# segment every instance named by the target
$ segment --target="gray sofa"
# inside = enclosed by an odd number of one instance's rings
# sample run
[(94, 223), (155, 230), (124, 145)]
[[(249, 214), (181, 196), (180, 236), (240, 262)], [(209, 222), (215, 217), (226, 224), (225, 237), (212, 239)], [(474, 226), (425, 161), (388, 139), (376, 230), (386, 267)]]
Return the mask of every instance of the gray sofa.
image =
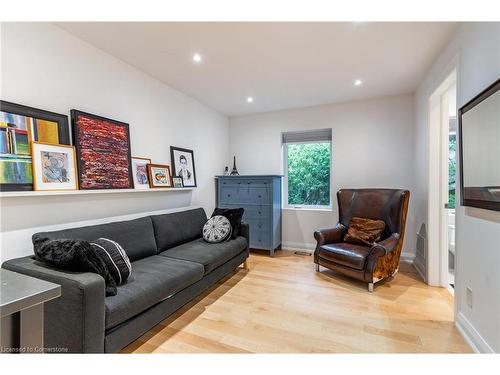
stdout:
[(138, 219), (44, 233), (49, 238), (64, 238), (92, 240), (102, 237), (113, 239), (122, 245), (132, 263), (132, 274), (125, 284), (118, 286), (118, 295), (105, 297), (105, 280), (99, 275), (92, 273), (68, 272), (52, 268), (36, 260), (31, 256), (9, 260), (2, 264), (3, 268), (60, 284), (62, 288), (62, 296), (45, 304), (45, 348), (67, 348), (69, 352), (88, 353), (117, 352), (230, 273), (249, 257), (249, 226), (243, 223), (241, 237), (218, 244), (207, 244), (201, 236), (203, 226), (207, 219), (203, 208), (174, 213), (143, 217)]

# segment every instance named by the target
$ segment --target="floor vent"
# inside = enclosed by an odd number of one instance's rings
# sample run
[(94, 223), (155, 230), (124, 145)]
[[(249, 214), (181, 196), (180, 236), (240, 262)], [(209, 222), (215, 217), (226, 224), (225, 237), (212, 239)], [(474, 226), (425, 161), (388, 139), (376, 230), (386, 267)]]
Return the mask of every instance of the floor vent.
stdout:
[(295, 251), (294, 254), (304, 256), (311, 256), (312, 254), (310, 252), (304, 251)]

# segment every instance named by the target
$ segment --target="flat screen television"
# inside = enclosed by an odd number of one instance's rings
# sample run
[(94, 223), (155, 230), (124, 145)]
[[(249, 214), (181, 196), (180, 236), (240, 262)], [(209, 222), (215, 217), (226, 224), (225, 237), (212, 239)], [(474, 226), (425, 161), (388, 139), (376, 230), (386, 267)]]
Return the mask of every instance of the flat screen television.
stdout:
[(466, 206), (477, 207), (491, 210), (500, 211), (500, 78), (495, 82), (458, 110), (460, 144), (461, 188), (461, 205)]

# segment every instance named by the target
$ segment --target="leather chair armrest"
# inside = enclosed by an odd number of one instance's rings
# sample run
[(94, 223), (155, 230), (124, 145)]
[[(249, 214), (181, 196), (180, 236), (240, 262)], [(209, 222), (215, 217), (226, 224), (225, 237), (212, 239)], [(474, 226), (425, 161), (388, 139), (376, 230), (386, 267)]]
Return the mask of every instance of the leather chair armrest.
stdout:
[(335, 227), (327, 229), (322, 229), (314, 232), (314, 238), (316, 239), (318, 247), (324, 245), (324, 244), (335, 243), (341, 242), (346, 232), (347, 228), (341, 223), (337, 223)]
[(383, 256), (387, 254), (395, 249), (399, 241), (400, 237), (399, 233), (393, 233), (393, 234), (384, 240), (373, 245), (370, 250), (370, 255), (373, 255), (379, 257), (379, 256)]

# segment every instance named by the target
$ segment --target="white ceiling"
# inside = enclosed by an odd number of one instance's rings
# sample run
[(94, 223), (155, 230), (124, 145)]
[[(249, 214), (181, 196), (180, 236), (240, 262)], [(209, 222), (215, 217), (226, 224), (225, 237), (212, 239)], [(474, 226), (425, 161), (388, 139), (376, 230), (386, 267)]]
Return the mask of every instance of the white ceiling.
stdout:
[[(116, 23), (93, 23), (57, 23), (60, 27), (188, 95), (229, 116), (339, 102), (413, 92), (426, 71), (457, 27), (456, 23), (367, 23), (343, 22), (321, 23)], [(194, 64), (191, 57), (198, 51), (203, 57), (202, 63)], [(363, 85), (356, 87), (352, 83), (358, 78), (363, 80)], [(246, 100), (251, 95), (255, 101), (249, 105)]]

